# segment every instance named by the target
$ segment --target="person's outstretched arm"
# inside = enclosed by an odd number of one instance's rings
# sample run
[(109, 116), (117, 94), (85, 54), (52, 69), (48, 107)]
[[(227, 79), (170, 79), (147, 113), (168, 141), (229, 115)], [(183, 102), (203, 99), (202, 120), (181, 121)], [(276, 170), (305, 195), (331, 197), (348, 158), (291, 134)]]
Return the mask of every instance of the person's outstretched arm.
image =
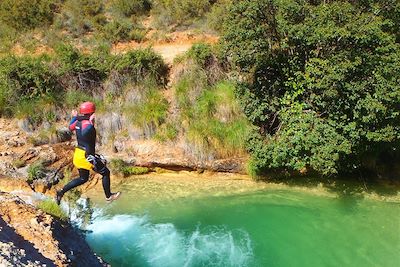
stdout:
[(72, 118), (69, 124), (69, 127), (70, 131), (74, 131), (75, 129), (76, 124), (77, 120), (77, 112), (78, 111), (74, 110), (72, 112)]

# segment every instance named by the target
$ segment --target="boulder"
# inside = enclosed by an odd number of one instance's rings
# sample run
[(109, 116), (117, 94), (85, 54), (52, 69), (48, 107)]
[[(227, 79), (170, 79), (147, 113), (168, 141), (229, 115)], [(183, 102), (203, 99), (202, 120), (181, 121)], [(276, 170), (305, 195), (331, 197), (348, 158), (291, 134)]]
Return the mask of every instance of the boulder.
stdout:
[(57, 134), (56, 132), (57, 137), (57, 141), (59, 142), (63, 142), (70, 141), (72, 138), (72, 133), (69, 129), (68, 127), (63, 127), (58, 129), (57, 130)]

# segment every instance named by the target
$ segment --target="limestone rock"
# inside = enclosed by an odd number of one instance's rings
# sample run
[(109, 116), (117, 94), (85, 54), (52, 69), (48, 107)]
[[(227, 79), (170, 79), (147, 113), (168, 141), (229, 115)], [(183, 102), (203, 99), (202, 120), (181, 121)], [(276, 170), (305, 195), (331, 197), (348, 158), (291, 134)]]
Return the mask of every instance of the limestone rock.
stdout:
[(31, 122), (27, 119), (21, 119), (20, 121), (19, 119), (17, 123), (19, 128), (24, 131), (28, 133), (32, 133), (34, 131), (34, 127)]
[(66, 127), (62, 127), (62, 128), (57, 129), (57, 141), (60, 142), (64, 142), (68, 141), (72, 139), (72, 134), (70, 130)]
[(3, 266), (101, 266), (108, 266), (105, 262), (94, 254), (89, 247), (81, 234), (77, 232), (69, 223), (61, 221), (27, 204), (21, 199), (8, 193), (0, 192), (0, 265)]

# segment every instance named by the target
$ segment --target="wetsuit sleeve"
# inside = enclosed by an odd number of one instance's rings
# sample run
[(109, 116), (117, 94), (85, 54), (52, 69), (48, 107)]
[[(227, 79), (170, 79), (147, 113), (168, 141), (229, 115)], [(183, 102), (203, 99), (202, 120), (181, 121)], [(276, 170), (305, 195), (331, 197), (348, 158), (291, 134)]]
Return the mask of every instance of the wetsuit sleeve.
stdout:
[(69, 124), (69, 127), (70, 131), (74, 131), (75, 129), (75, 127), (77, 122), (77, 118), (75, 115), (71, 120)]

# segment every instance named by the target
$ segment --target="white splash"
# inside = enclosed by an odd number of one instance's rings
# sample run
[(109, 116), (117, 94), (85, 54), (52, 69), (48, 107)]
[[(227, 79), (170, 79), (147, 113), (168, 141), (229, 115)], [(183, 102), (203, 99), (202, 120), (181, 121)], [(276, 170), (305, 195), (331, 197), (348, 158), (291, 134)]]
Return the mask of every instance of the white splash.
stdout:
[(199, 225), (196, 230), (192, 232), (186, 232), (177, 230), (175, 226), (169, 223), (153, 224), (149, 221), (147, 217), (140, 217), (129, 215), (117, 215), (111, 218), (98, 218), (90, 225), (86, 229), (92, 232), (88, 235), (88, 241), (107, 253), (108, 257), (117, 260), (121, 259), (126, 263), (130, 261), (126, 257), (140, 257), (142, 262), (146, 262), (148, 266), (166, 266), (183, 266), (187, 267), (194, 266), (248, 266), (253, 258), (253, 251), (250, 238), (246, 232), (239, 230), (229, 230), (224, 227), (209, 227), (201, 228)]

